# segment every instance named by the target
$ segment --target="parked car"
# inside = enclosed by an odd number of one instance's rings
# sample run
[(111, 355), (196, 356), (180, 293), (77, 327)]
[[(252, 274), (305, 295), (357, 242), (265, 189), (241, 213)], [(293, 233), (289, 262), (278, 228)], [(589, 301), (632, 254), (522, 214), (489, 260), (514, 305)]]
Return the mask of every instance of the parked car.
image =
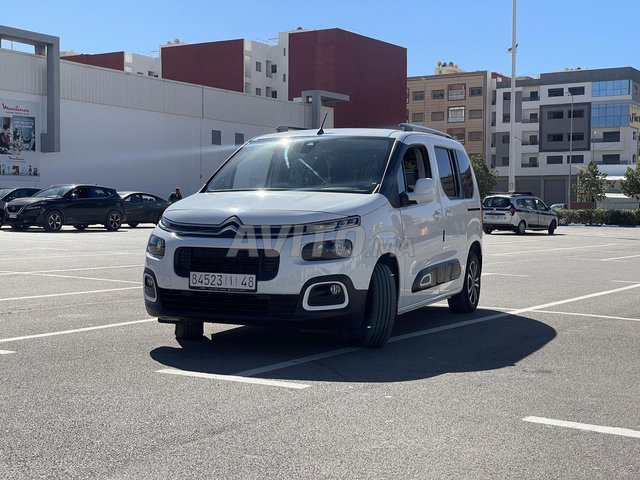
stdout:
[(549, 234), (553, 234), (558, 225), (557, 214), (540, 199), (529, 192), (517, 193), (510, 193), (490, 195), (485, 198), (482, 203), (483, 217), (483, 229), (486, 234), (490, 234), (493, 230), (503, 230), (512, 231), (519, 235), (524, 234), (526, 230), (547, 230)]
[(4, 209), (7, 203), (15, 199), (19, 198), (30, 197), (41, 189), (37, 188), (23, 187), (14, 188), (16, 187), (10, 187), (8, 188), (0, 188), (0, 228), (3, 224), (5, 211)]
[(555, 211), (555, 210), (560, 209), (566, 209), (567, 207), (567, 205), (563, 203), (555, 203), (557, 204), (552, 204), (549, 208)]
[(482, 258), (481, 201), (473, 170), (462, 145), (446, 134), (404, 124), (403, 130), (379, 129), (335, 129), (289, 132), (254, 138), (231, 156), (206, 183), (200, 192), (168, 207), (148, 241), (143, 281), (146, 310), (162, 323), (174, 323), (177, 339), (202, 338), (204, 322), (261, 325), (307, 325), (317, 327), (345, 326), (355, 344), (368, 347), (381, 347), (390, 336), (396, 316), (447, 298), (453, 312), (474, 312), (479, 302)]
[(46, 231), (53, 232), (59, 231), (63, 225), (72, 225), (78, 230), (83, 230), (88, 226), (94, 224), (102, 224), (110, 231), (117, 231), (125, 219), (124, 201), (117, 193), (115, 189), (96, 185), (77, 185), (57, 185), (41, 190), (31, 197), (12, 200), (6, 205), (5, 223), (16, 229), (20, 230), (33, 226), (42, 226)]
[(130, 227), (134, 228), (141, 223), (153, 223), (157, 224), (161, 218), (164, 211), (171, 203), (167, 200), (152, 194), (143, 192), (118, 192), (124, 201), (127, 223)]

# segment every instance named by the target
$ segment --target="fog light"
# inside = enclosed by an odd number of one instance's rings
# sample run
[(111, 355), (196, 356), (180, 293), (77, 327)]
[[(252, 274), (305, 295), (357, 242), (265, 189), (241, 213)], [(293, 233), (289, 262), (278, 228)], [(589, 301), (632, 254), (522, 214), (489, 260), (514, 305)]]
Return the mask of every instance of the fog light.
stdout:
[(151, 275), (145, 274), (144, 277), (144, 296), (147, 300), (155, 302), (157, 299), (156, 284), (154, 279)]
[(348, 294), (346, 289), (342, 283), (338, 282), (328, 282), (324, 283), (319, 283), (311, 286), (305, 291), (303, 302), (303, 307), (307, 310), (311, 311), (316, 310), (333, 310), (343, 308), (348, 305)]
[(330, 288), (330, 293), (335, 296), (338, 295), (340, 295), (342, 292), (342, 288), (337, 284), (332, 284)]

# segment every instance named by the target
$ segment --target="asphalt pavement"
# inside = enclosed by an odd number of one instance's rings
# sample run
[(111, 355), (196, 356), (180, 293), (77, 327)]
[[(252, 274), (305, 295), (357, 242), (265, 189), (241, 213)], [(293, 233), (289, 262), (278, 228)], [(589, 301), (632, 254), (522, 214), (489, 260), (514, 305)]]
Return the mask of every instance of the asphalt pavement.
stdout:
[(176, 342), (171, 325), (160, 324), (144, 310), (141, 282), (146, 244), (152, 225), (110, 232), (95, 227), (81, 233), (65, 226), (62, 232), (0, 230), (0, 479), (192, 479), (452, 479), (511, 478), (544, 479), (640, 479), (640, 228), (560, 226), (554, 236), (536, 232), (520, 236), (504, 232), (484, 236), (484, 259), (480, 307), (472, 315), (455, 315), (442, 303), (399, 316), (390, 342), (382, 349), (354, 349), (340, 332), (283, 330), (213, 324), (205, 325), (206, 341)]

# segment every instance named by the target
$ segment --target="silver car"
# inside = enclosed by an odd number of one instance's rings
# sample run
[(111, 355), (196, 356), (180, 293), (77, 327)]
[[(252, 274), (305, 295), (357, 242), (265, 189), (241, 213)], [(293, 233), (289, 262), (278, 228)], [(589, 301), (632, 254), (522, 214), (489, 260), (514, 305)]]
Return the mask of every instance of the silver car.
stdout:
[(558, 221), (556, 212), (548, 207), (541, 199), (530, 193), (507, 193), (503, 194), (496, 194), (485, 197), (482, 207), (483, 213), (483, 227), (484, 233), (489, 234), (495, 230), (503, 230), (512, 231), (520, 235), (524, 234), (526, 230), (547, 230), (551, 236), (557, 227)]

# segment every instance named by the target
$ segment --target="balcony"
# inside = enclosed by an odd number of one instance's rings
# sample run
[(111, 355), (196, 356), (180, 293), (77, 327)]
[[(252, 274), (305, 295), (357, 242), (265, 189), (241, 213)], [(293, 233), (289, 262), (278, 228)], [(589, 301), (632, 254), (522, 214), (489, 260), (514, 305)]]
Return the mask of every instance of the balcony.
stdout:
[(523, 97), (522, 100), (523, 102), (534, 101), (540, 101), (540, 97), (538, 96), (531, 96), (527, 97)]
[(539, 123), (539, 119), (537, 118), (523, 118), (522, 121), (522, 123)]

